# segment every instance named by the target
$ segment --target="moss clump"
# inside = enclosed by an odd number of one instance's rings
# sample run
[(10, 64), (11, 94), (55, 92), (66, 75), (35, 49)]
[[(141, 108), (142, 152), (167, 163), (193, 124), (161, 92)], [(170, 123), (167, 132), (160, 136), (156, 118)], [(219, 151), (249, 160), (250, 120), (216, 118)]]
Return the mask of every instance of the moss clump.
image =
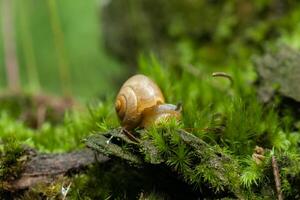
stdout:
[[(239, 184), (240, 167), (233, 155), (227, 152), (227, 150), (222, 148), (217, 145), (209, 145), (193, 135), (187, 132), (181, 130), (172, 121), (171, 124), (166, 124), (161, 127), (156, 127), (148, 131), (143, 133), (143, 140), (148, 140), (158, 149), (158, 153), (167, 165), (177, 172), (182, 175), (184, 180), (199, 189), (202, 190), (208, 185), (213, 188), (216, 194), (221, 193), (228, 190), (238, 196), (243, 194)], [(147, 157), (147, 152), (145, 152)]]
[(0, 161), (0, 180), (3, 181), (8, 181), (16, 179), (20, 174), (22, 170), (22, 166), (24, 162), (25, 160), (26, 162), (26, 157), (24, 149), (21, 145), (16, 139), (12, 137), (13, 138), (4, 138), (1, 142), (3, 143), (0, 147), (0, 156), (1, 154)]
[(138, 171), (133, 169), (121, 162), (116, 161), (108, 162), (108, 163), (96, 165), (90, 168), (87, 174), (80, 175), (74, 178), (74, 185), (73, 185), (75, 189), (71, 191), (72, 198), (81, 199), (109, 199), (107, 198), (116, 199), (135, 199), (138, 195), (143, 183), (141, 178), (143, 175), (138, 173)]
[(21, 195), (20, 195), (22, 200), (41, 199), (48, 199), (50, 198), (55, 200), (59, 200), (63, 198), (67, 198), (70, 194), (70, 188), (69, 188), (68, 192), (67, 192), (63, 194), (62, 191), (66, 191), (68, 187), (70, 185), (71, 188), (72, 185), (70, 179), (66, 177), (61, 177), (50, 183), (40, 183), (30, 188)]
[(7, 192), (8, 187), (6, 183), (14, 180), (18, 178), (20, 175), (23, 169), (24, 164), (27, 158), (26, 154), (24, 149), (20, 144), (15, 138), (11, 137), (12, 138), (3, 138), (0, 142), (0, 184), (0, 197), (5, 199), (10, 197), (11, 193)]

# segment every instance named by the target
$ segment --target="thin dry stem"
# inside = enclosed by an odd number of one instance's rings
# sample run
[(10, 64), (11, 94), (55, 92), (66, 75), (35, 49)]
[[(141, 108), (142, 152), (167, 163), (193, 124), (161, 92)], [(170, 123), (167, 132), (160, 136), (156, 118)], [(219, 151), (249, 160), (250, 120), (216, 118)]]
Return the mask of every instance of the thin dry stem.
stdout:
[(2, 3), (2, 20), (3, 32), (4, 52), (5, 62), (7, 77), (9, 91), (10, 90), (14, 92), (18, 92), (20, 89), (20, 84), (19, 69), (17, 56), (16, 52), (15, 35), (14, 23), (13, 14), (12, 0), (3, 0)]
[(222, 77), (227, 78), (230, 82), (232, 86), (234, 83), (232, 76), (224, 72), (216, 72), (212, 73), (212, 76), (215, 77)]
[(275, 182), (276, 189), (277, 193), (277, 199), (279, 200), (283, 200), (283, 197), (281, 189), (281, 183), (279, 170), (277, 162), (275, 157), (273, 154), (272, 159), (272, 163), (273, 171)]
[(71, 89), (71, 76), (69, 62), (65, 45), (64, 36), (63, 30), (62, 29), (58, 12), (56, 2), (56, 0), (47, 0), (50, 18), (50, 21), (52, 29), (55, 48), (55, 49), (57, 56), (62, 87), (63, 91), (66, 96), (70, 96), (72, 92)]
[(23, 53), (25, 58), (25, 62), (28, 79), (29, 81), (30, 89), (34, 90), (40, 91), (40, 85), (39, 76), (37, 68), (36, 58), (33, 43), (33, 39), (32, 35), (30, 31), (30, 17), (28, 4), (31, 2), (21, 1), (17, 4), (19, 5), (18, 9), (19, 17), (21, 32), (20, 37), (21, 35), (21, 41)]

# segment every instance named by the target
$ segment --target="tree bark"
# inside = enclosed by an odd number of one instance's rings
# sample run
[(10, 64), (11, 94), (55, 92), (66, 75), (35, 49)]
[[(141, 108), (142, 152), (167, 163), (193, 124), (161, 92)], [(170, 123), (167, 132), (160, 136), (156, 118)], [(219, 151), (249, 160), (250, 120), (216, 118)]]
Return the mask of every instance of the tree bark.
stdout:
[(78, 173), (90, 165), (98, 161), (101, 162), (105, 162), (109, 159), (107, 157), (93, 153), (90, 149), (83, 149), (83, 150), (60, 154), (40, 154), (30, 155), (29, 161), (25, 163), (24, 169), (18, 180), (8, 181), (4, 183), (4, 188), (9, 191), (16, 191), (29, 188), (39, 183), (50, 183), (60, 176), (70, 175), (71, 174)]

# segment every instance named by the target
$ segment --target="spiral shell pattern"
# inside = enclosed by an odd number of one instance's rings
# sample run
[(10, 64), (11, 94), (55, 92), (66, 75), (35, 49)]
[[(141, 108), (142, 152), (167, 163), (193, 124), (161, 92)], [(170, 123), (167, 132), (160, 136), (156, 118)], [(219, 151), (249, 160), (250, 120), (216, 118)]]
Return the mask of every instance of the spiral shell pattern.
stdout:
[(120, 90), (117, 96), (115, 104), (115, 109), (123, 127), (127, 129), (133, 129), (139, 125), (142, 119), (142, 114), (145, 109), (164, 103), (164, 98), (162, 93), (160, 89), (152, 80), (147, 77), (143, 75), (135, 75), (127, 80), (123, 85)]

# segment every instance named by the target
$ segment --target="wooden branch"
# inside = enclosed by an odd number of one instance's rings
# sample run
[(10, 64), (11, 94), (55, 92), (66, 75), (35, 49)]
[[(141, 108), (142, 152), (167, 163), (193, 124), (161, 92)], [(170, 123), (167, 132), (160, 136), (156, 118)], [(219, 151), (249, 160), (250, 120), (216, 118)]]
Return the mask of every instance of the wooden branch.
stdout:
[(60, 154), (41, 154), (31, 155), (28, 162), (25, 164), (24, 169), (19, 179), (11, 181), (4, 182), (4, 189), (11, 191), (15, 191), (28, 188), (42, 182), (45, 183), (50, 183), (59, 177), (62, 176), (74, 173), (77, 173), (81, 171), (91, 164), (97, 161), (101, 162), (105, 162), (109, 159), (104, 156), (96, 154), (88, 149), (83, 149), (83, 150)]
[(276, 189), (277, 195), (277, 199), (279, 200), (283, 200), (283, 197), (281, 187), (280, 175), (278, 165), (274, 155), (272, 157), (272, 163), (273, 171), (275, 182)]
[[(110, 131), (105, 134), (97, 134), (89, 136), (85, 141), (87, 146), (92, 149), (96, 150), (100, 153), (109, 156), (119, 158), (121, 158), (134, 164), (138, 164), (140, 165), (143, 163), (141, 159), (136, 155), (131, 152), (125, 148), (122, 148), (122, 143), (128, 145), (135, 146), (139, 145), (138, 144), (128, 139), (121, 131), (121, 129), (115, 129)], [(118, 144), (113, 144), (117, 142)]]

